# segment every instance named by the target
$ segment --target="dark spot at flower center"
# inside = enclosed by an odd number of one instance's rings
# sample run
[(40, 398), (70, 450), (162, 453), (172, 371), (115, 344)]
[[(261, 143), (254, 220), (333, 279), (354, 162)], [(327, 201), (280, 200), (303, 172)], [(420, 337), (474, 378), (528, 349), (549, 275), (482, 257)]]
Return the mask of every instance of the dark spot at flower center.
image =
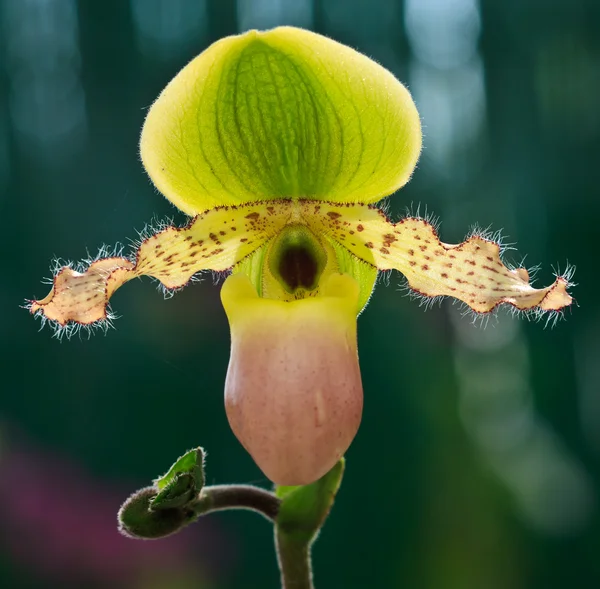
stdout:
[(314, 290), (319, 272), (319, 265), (313, 253), (303, 244), (294, 244), (287, 247), (280, 257), (278, 267), (278, 274), (292, 293), (299, 289)]
[(268, 253), (269, 268), (274, 276), (288, 293), (302, 298), (302, 294), (307, 291), (313, 291), (318, 287), (319, 281), (327, 262), (327, 253), (317, 238), (306, 226), (299, 224), (294, 224), (286, 226), (275, 239)]

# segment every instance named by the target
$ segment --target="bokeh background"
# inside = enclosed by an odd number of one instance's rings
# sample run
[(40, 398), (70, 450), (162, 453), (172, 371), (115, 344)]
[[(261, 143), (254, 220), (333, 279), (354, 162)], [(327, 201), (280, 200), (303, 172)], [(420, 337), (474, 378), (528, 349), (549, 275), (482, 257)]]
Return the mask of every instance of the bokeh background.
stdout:
[(44, 297), (51, 259), (80, 260), (104, 244), (125, 243), (154, 218), (184, 219), (150, 186), (137, 156), (137, 140), (146, 110), (166, 83), (184, 64), (218, 38), (249, 29), (290, 23), (324, 33), (373, 57), (407, 83), (423, 116), (425, 148), (413, 181), (389, 202), (396, 216), (417, 205), (442, 217), (442, 239), (457, 243), (474, 223), (499, 230), (519, 248), (508, 259), (540, 267), (537, 284), (546, 284), (569, 263), (577, 265), (576, 304), (554, 328), (500, 314), (483, 327), (448, 302), (426, 311), (401, 293), (399, 275), (379, 287), (358, 324), (366, 403), (362, 427), (347, 456), (348, 468), (339, 498), (313, 553), (317, 588), (514, 589), (591, 588), (600, 586), (600, 319), (597, 244), (600, 173), (600, 1), (591, 0), (0, 0), (0, 465), (0, 586), (12, 589), (93, 588), (141, 589), (264, 588), (279, 586), (269, 525), (251, 513), (212, 515), (174, 538), (153, 542), (126, 540), (116, 532), (116, 511), (126, 496), (165, 470), (186, 449), (201, 444), (208, 450), (208, 482), (248, 482), (269, 485), (231, 433), (221, 404), (229, 347), (227, 323), (211, 276), (165, 302), (150, 280), (132, 282), (115, 295), (116, 331), (59, 342), (19, 307), (25, 298)]

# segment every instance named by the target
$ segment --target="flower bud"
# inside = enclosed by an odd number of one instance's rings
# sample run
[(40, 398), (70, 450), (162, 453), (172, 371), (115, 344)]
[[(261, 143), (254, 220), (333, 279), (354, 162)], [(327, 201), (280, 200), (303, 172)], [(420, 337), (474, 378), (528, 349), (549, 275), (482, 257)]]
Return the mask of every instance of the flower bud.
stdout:
[(348, 448), (358, 429), (362, 415), (363, 395), (356, 343), (356, 315), (359, 285), (348, 275), (332, 274), (322, 281), (318, 295), (288, 302), (272, 299), (260, 298), (248, 278), (241, 273), (228, 277), (222, 289), (221, 297), (231, 328), (231, 355), (225, 386), (225, 406), (230, 425), (236, 436), (268, 478), (280, 485), (300, 485), (312, 483), (331, 469)]

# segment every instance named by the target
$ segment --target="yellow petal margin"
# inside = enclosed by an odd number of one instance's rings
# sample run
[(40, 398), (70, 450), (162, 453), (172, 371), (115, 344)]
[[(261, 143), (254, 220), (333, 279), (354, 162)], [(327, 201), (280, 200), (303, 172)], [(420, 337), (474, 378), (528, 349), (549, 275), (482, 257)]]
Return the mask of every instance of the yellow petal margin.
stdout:
[(381, 210), (361, 205), (338, 205), (331, 203), (319, 203), (319, 210), (315, 212), (315, 204), (304, 203), (305, 218), (313, 230), (326, 233), (358, 257), (382, 270), (398, 269), (407, 278), (409, 287), (415, 292), (426, 297), (450, 296), (465, 303), (476, 313), (488, 313), (503, 302), (523, 311), (558, 311), (571, 304), (573, 300), (567, 291), (569, 279), (561, 275), (550, 287), (535, 289), (529, 283), (529, 274), (525, 268), (510, 269), (501, 261), (499, 244), (480, 236), (475, 235), (458, 245), (441, 243), (434, 227), (424, 219), (408, 217), (396, 223), (390, 222)]
[(278, 233), (284, 225), (289, 214), (289, 201), (257, 203), (239, 207), (222, 207), (208, 211), (192, 220), (188, 226), (181, 228), (169, 227), (144, 240), (131, 258), (118, 256), (99, 259), (93, 262), (82, 273), (69, 266), (62, 267), (55, 275), (52, 290), (44, 299), (31, 301), (28, 306), (31, 312), (62, 326), (72, 323), (87, 325), (107, 319), (107, 308), (110, 297), (122, 284), (136, 277), (149, 276), (156, 278), (168, 289), (176, 289), (185, 286), (194, 274), (202, 270), (226, 270), (259, 248), (264, 242)]
[(390, 194), (408, 181), (416, 164), (421, 148), (421, 131), (419, 115), (408, 91), (390, 72), (357, 51), (318, 34), (291, 27), (282, 27), (267, 31), (251, 31), (217, 41), (181, 70), (163, 91), (149, 110), (141, 135), (140, 152), (145, 168), (158, 189), (177, 207), (191, 216), (214, 206), (282, 198), (325, 199), (332, 202), (374, 202)]

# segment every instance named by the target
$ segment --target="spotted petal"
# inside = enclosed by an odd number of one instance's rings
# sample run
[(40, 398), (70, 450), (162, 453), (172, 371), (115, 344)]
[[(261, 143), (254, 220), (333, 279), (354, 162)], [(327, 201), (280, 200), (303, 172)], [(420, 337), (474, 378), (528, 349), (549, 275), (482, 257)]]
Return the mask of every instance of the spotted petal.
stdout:
[(63, 326), (71, 322), (86, 325), (106, 319), (108, 302), (113, 293), (126, 282), (139, 276), (150, 276), (159, 280), (166, 289), (175, 289), (185, 286), (194, 274), (202, 270), (226, 270), (256, 250), (266, 241), (278, 233), (284, 225), (289, 214), (289, 201), (259, 203), (238, 207), (222, 207), (208, 211), (192, 220), (188, 226), (181, 228), (169, 227), (144, 240), (132, 257), (119, 256), (97, 259), (81, 272), (67, 266), (60, 269), (55, 276), (52, 290), (44, 299), (32, 301), (29, 306), (31, 312)]
[(408, 217), (397, 223), (390, 222), (382, 211), (363, 205), (350, 205), (342, 206), (331, 203), (320, 203), (318, 214), (314, 214), (314, 205), (307, 202), (304, 206), (307, 221), (314, 231), (322, 231), (341, 244), (359, 258), (382, 270), (396, 269), (404, 274), (412, 290), (426, 297), (449, 296), (464, 302), (475, 312), (487, 313), (504, 302), (520, 310), (557, 311), (571, 304), (573, 300), (567, 291), (568, 279), (560, 275), (550, 287), (536, 289), (530, 285), (528, 271), (523, 268), (511, 269), (501, 261), (499, 244), (476, 234), (460, 244), (452, 245), (441, 242), (434, 227), (424, 219)]

